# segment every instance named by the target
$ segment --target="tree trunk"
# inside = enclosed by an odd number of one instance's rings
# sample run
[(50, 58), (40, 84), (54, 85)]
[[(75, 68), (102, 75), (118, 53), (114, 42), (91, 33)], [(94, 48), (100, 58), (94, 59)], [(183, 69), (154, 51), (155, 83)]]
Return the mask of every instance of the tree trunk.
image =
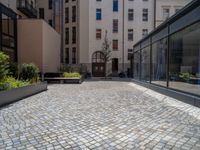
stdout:
[(107, 79), (107, 62), (105, 60), (105, 79)]

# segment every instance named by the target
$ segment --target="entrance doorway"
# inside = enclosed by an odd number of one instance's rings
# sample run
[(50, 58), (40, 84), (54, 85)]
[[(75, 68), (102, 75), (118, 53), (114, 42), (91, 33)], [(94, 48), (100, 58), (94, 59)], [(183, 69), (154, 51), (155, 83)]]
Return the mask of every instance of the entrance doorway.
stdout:
[(104, 54), (102, 52), (98, 51), (96, 52), (92, 55), (92, 75), (95, 77), (104, 77), (105, 75), (105, 69)]
[(118, 58), (113, 58), (112, 61), (112, 72), (114, 73), (118, 73)]

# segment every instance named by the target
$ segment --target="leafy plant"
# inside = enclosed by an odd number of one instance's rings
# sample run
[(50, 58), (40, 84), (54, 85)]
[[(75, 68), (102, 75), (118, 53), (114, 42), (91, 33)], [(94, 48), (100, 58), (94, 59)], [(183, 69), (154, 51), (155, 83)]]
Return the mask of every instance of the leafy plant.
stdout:
[(0, 52), (0, 81), (4, 79), (9, 72), (9, 56), (5, 54), (2, 52)]
[(76, 72), (64, 72), (63, 75), (65, 78), (77, 78), (75, 77), (80, 78), (81, 77), (80, 73)]
[(17, 80), (13, 77), (7, 76), (9, 77), (5, 77), (3, 81), (0, 82), (0, 91), (7, 90), (11, 90), (12, 89), (21, 87), (26, 86), (30, 84), (29, 82)]
[(191, 74), (187, 72), (188, 73), (181, 73), (180, 72), (179, 77), (187, 81), (188, 80), (190, 79), (191, 75)]
[(21, 69), (20, 75), (20, 79), (22, 80), (29, 81), (31, 83), (38, 82), (39, 76), (39, 71), (38, 67), (34, 64), (30, 63), (32, 64), (22, 64), (21, 68), (20, 71)]

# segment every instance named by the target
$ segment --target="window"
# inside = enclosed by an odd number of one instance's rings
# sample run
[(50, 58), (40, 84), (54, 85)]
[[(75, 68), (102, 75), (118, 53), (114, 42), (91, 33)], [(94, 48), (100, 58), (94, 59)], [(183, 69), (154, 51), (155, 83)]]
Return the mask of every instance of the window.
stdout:
[(147, 47), (141, 50), (141, 80), (145, 81), (150, 82), (150, 47)]
[(96, 9), (96, 20), (101, 20), (102, 18), (102, 13), (101, 9)]
[(72, 64), (76, 64), (76, 48), (74, 46), (72, 49)]
[(76, 22), (76, 6), (72, 6), (72, 22)]
[(69, 64), (69, 48), (66, 48), (65, 53), (65, 63), (68, 64)]
[(143, 29), (142, 32), (142, 37), (146, 37), (148, 34), (148, 29)]
[(52, 9), (52, 0), (49, 0), (49, 9)]
[(113, 12), (118, 12), (118, 0), (113, 0)]
[(170, 36), (169, 46), (170, 44), (169, 53), (169, 83), (169, 87), (187, 92), (198, 95), (200, 95), (200, 43), (200, 22), (197, 23), (192, 25)]
[(49, 20), (49, 25), (52, 26), (53, 26), (52, 20)]
[(40, 19), (44, 19), (45, 14), (44, 13), (44, 8), (39, 8), (39, 17)]
[(118, 19), (114, 19), (113, 22), (113, 33), (117, 33), (118, 31)]
[(143, 21), (148, 21), (148, 9), (143, 9)]
[(72, 27), (72, 43), (75, 44), (76, 42), (76, 27)]
[(102, 38), (102, 30), (100, 29), (96, 29), (96, 39), (98, 40)]
[(168, 45), (167, 38), (163, 38), (165, 39), (162, 39), (156, 42), (152, 45), (152, 83), (160, 85), (165, 86), (167, 85), (166, 78), (167, 61), (167, 49)]
[(134, 10), (132, 9), (128, 9), (128, 21), (133, 21), (134, 19)]
[(65, 23), (69, 23), (69, 8), (65, 8)]
[(69, 44), (69, 28), (66, 28), (65, 31), (65, 37), (66, 35), (65, 40), (65, 44)]
[(134, 77), (135, 79), (139, 79), (140, 77), (141, 67), (140, 58), (141, 54), (140, 56), (140, 50), (134, 53), (134, 60), (133, 58), (134, 62)]
[(113, 47), (112, 45), (113, 49), (114, 50), (118, 50), (118, 40), (113, 40)]
[(163, 8), (163, 20), (165, 20), (169, 18), (170, 16), (170, 9), (168, 8)]
[(134, 37), (133, 33), (133, 29), (128, 29), (128, 41), (133, 41), (133, 35)]

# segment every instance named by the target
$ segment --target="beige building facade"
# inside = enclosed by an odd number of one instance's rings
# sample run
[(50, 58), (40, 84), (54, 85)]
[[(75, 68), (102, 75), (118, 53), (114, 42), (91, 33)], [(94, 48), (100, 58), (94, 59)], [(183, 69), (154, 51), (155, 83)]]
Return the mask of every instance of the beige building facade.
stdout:
[[(18, 20), (18, 61), (20, 64), (25, 63), (35, 63), (39, 68), (42, 73), (51, 72), (57, 72), (59, 71), (60, 63), (60, 35), (44, 21), (40, 19), (31, 19), (33, 20), (27, 19), (21, 19), (23, 20)], [(34, 30), (32, 30), (32, 27), (34, 27)]]
[(0, 23), (2, 23), (2, 31), (0, 35), (3, 42), (0, 45), (1, 49), (10, 56), (11, 60), (20, 63), (33, 63), (37, 65), (42, 73), (51, 72), (58, 72), (60, 67), (61, 41), (61, 37), (59, 33), (54, 30), (48, 23), (41, 19), (37, 19), (37, 2), (34, 0), (1, 0), (0, 7), (0, 13), (2, 20), (0, 20)]
[(193, 0), (156, 0), (155, 3), (156, 1), (155, 22), (156, 27), (157, 27), (167, 19), (173, 15), (186, 5)]

